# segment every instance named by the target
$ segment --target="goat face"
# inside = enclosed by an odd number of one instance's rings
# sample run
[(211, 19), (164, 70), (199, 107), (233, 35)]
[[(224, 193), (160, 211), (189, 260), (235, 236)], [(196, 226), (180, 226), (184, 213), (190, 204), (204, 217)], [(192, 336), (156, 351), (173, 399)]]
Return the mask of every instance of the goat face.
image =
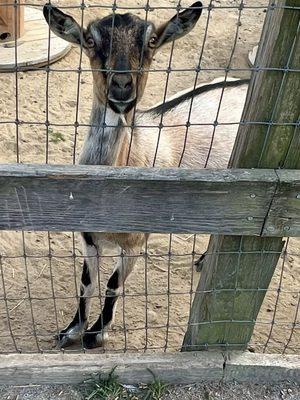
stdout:
[(80, 26), (73, 18), (50, 4), (44, 6), (44, 16), (51, 29), (55, 34), (68, 41), (82, 46), (84, 52), (89, 58), (93, 73), (95, 93), (98, 100), (104, 104), (108, 103), (113, 110), (118, 113), (128, 113), (142, 97), (147, 79), (147, 71), (151, 64), (155, 51), (164, 44), (175, 40), (185, 35), (194, 27), (202, 12), (202, 4), (199, 0), (189, 8), (177, 14), (170, 20), (156, 29), (153, 23), (141, 19), (129, 13), (125, 14), (113, 14), (101, 19), (94, 20), (85, 28)]

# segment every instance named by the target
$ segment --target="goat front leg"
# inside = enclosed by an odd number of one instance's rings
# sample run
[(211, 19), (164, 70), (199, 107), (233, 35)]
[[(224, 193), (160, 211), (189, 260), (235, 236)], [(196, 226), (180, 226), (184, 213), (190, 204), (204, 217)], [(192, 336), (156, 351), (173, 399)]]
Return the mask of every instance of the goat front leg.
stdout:
[(77, 341), (79, 341), (88, 326), (88, 320), (91, 302), (91, 298), (95, 290), (97, 279), (98, 269), (99, 247), (94, 237), (95, 235), (91, 233), (82, 233), (84, 260), (81, 281), (79, 303), (78, 308), (74, 317), (70, 324), (58, 334), (57, 339), (59, 347), (66, 347)]
[(85, 348), (94, 348), (102, 345), (104, 340), (106, 340), (108, 336), (107, 332), (113, 320), (116, 309), (116, 305), (118, 298), (121, 294), (124, 283), (127, 278), (132, 271), (136, 262), (136, 260), (141, 248), (139, 246), (135, 251), (131, 249), (125, 253), (124, 249), (121, 257), (118, 260), (112, 274), (108, 280), (104, 304), (102, 312), (97, 320), (90, 329), (86, 331), (83, 337), (83, 344)]

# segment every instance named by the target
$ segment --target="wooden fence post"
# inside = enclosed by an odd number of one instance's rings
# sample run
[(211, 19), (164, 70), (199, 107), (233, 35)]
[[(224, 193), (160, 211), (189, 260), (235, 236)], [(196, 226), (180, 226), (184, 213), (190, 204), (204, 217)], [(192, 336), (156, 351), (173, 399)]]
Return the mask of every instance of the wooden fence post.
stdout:
[[(0, 43), (5, 41), (9, 41), (20, 38), (24, 32), (24, 5), (21, 6), (19, 1), (15, 4), (13, 0), (0, 0)], [(10, 3), (12, 5), (6, 5)]]
[[(256, 121), (261, 123), (240, 125), (229, 167), (240, 168), (300, 168), (299, 116), (300, 112), (300, 34), (299, 30), (300, 12), (289, 7), (299, 6), (299, 0), (277, 0), (275, 7), (270, 6), (266, 17), (256, 63), (258, 69), (253, 73), (242, 118), (242, 121)], [(184, 339), (182, 351), (201, 350), (209, 348), (245, 349), (251, 337), (256, 319), (283, 247), (282, 237), (218, 236), (211, 236), (211, 238), (192, 307), (187, 331)], [(267, 236), (273, 227), (269, 225), (267, 229), (262, 230), (261, 235)], [(255, 197), (255, 193), (249, 192), (249, 196)], [(265, 68), (282, 69), (269, 71)], [(289, 125), (279, 123), (295, 123)]]

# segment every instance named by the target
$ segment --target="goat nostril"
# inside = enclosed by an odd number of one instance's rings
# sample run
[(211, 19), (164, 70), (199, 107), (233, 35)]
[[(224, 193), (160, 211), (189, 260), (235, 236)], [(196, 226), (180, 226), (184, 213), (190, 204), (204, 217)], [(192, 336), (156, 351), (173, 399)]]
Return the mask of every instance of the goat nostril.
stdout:
[(112, 82), (117, 88), (122, 90), (127, 89), (127, 90), (132, 87), (132, 78), (130, 74), (123, 74), (119, 73), (121, 74), (115, 74), (112, 79)]

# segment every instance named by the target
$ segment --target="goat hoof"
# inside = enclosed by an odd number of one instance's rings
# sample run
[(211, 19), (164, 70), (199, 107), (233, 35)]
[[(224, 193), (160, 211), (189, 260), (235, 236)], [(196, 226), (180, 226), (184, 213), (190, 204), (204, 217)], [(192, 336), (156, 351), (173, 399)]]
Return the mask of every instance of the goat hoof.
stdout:
[(89, 349), (95, 348), (97, 347), (101, 347), (106, 339), (107, 338), (107, 334), (105, 333), (99, 333), (90, 331), (86, 331), (83, 337), (83, 344), (84, 348)]
[(99, 346), (97, 342), (97, 337), (96, 339), (97, 334), (90, 332), (92, 333), (88, 333), (83, 336), (83, 344), (84, 348), (89, 349), (91, 349)]
[(61, 348), (67, 347), (79, 341), (81, 337), (87, 326), (87, 322), (84, 323), (75, 325), (71, 328), (69, 327), (61, 331), (56, 335), (56, 339), (58, 347)]
[(75, 339), (71, 338), (68, 334), (67, 332), (62, 331), (56, 335), (55, 334), (55, 338), (57, 343), (58, 348), (63, 348), (67, 347), (71, 345), (75, 342)]

